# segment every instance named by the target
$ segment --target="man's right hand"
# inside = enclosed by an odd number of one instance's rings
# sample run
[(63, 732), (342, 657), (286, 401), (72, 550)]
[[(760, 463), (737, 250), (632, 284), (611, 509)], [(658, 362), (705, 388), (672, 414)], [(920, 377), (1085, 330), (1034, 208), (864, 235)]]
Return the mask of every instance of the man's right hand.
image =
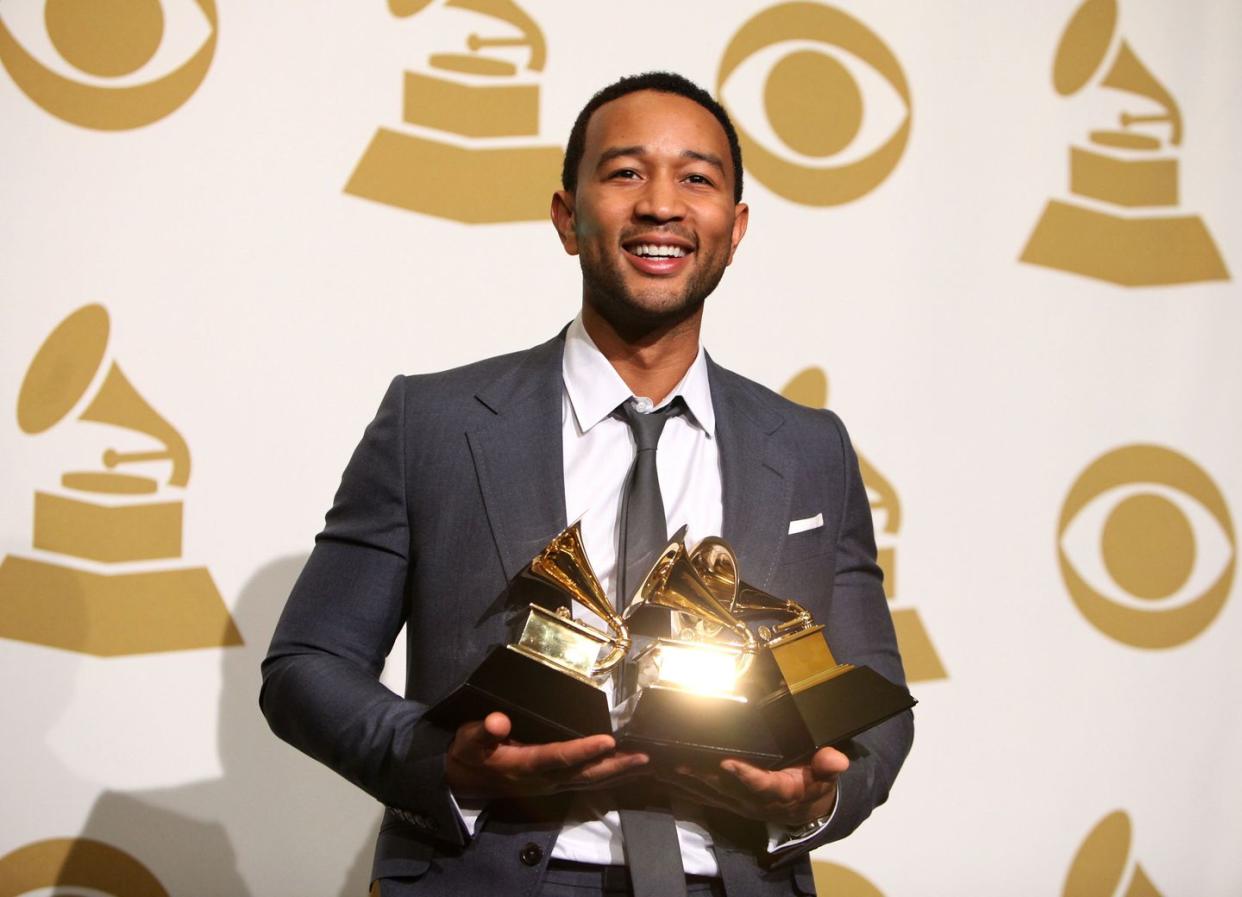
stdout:
[(511, 722), (504, 713), (494, 712), (481, 721), (468, 722), (459, 727), (446, 755), (445, 780), (456, 797), (471, 799), (548, 794), (561, 791), (593, 789), (610, 785), (625, 774), (633, 772), (647, 763), (649, 758), (641, 753), (616, 752), (615, 740), (609, 735), (595, 735), (569, 741), (532, 745), (510, 741)]

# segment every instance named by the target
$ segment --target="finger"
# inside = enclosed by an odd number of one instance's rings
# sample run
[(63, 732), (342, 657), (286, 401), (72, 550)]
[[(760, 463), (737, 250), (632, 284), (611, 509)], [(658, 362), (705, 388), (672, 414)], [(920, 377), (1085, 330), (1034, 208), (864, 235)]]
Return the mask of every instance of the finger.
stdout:
[(731, 776), (748, 789), (757, 793), (764, 793), (772, 787), (772, 780), (775, 776), (772, 772), (760, 768), (739, 759), (731, 758), (721, 762), (720, 768)]
[(846, 755), (835, 748), (825, 747), (817, 751), (813, 756), (810, 764), (813, 775), (819, 780), (833, 780), (848, 769), (850, 761)]
[(746, 789), (733, 779), (724, 777), (713, 778), (706, 774), (681, 776), (673, 784), (676, 789), (697, 803), (725, 808), (731, 812), (749, 818), (780, 823), (802, 815), (784, 804), (766, 799)]
[(493, 743), (497, 744), (508, 738), (512, 728), (510, 719), (503, 713), (499, 712), (493, 712), (483, 719), (483, 732)]
[(756, 797), (768, 801), (785, 804), (809, 802), (823, 797), (833, 785), (832, 780), (822, 781), (814, 777), (809, 766), (797, 766), (775, 771), (764, 770), (739, 760), (731, 759), (722, 762), (722, 768), (733, 775), (740, 784)]
[(615, 740), (609, 735), (595, 735), (580, 739), (514, 748), (514, 759), (518, 761), (522, 772), (529, 774), (553, 772), (579, 766), (613, 751), (615, 747)]
[(459, 726), (449, 749), (449, 753), (462, 762), (471, 765), (481, 765), (492, 754), (498, 743), (486, 729), (484, 721), (470, 721)]
[(552, 781), (564, 788), (589, 788), (616, 783), (619, 779), (638, 775), (650, 760), (645, 754), (626, 753), (613, 755), (553, 774)]

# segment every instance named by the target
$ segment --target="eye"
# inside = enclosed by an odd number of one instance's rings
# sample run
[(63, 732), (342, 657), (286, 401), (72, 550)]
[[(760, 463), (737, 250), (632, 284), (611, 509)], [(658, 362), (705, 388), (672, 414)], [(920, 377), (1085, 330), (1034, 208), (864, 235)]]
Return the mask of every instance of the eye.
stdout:
[(747, 171), (775, 193), (795, 202), (816, 206), (840, 205), (865, 195), (885, 180), (901, 159), (912, 126), (909, 88), (897, 59), (880, 39), (859, 21), (834, 8), (807, 3), (786, 3), (766, 9), (745, 23), (725, 49), (717, 79), (717, 93), (735, 119)]
[(204, 78), (214, 54), (217, 32), (217, 14), (214, 0), (44, 0), (18, 0), (0, 6), (0, 61), (18, 86), (44, 110), (68, 122), (100, 130), (123, 130), (147, 125), (171, 113), (192, 95)]
[(1111, 637), (1136, 647), (1161, 648), (1184, 643), (1207, 627), (1222, 607), (1232, 582), (1236, 549), (1232, 521), (1221, 494), (1207, 474), (1185, 456), (1159, 446), (1133, 445), (1111, 452), (1092, 463), (1078, 478), (1063, 506), (1058, 536), (1061, 571), (1074, 602), (1091, 623)]

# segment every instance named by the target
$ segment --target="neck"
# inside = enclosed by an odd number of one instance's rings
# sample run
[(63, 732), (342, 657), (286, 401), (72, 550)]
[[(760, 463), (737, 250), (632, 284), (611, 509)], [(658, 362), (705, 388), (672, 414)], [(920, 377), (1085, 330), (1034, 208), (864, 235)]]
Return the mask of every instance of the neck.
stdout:
[(683, 378), (698, 354), (702, 309), (701, 304), (685, 317), (656, 325), (639, 333), (622, 332), (594, 309), (589, 303), (584, 303), (582, 311), (583, 326), (602, 354), (606, 357), (634, 395), (648, 397), (658, 404), (666, 398)]

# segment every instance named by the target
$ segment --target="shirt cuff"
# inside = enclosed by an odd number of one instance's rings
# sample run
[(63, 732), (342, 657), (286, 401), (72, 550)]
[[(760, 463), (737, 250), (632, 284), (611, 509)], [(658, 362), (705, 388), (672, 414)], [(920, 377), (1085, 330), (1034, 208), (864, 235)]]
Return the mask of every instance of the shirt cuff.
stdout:
[(456, 813), (460, 829), (468, 841), (474, 837), (476, 823), (481, 812), (480, 808), (463, 808), (450, 788), (449, 795), (453, 808)]
[(777, 854), (813, 838), (822, 832), (831, 822), (839, 805), (841, 788), (837, 787), (833, 807), (827, 815), (803, 826), (793, 827), (767, 823), (768, 837), (767, 849), (769, 854)]

